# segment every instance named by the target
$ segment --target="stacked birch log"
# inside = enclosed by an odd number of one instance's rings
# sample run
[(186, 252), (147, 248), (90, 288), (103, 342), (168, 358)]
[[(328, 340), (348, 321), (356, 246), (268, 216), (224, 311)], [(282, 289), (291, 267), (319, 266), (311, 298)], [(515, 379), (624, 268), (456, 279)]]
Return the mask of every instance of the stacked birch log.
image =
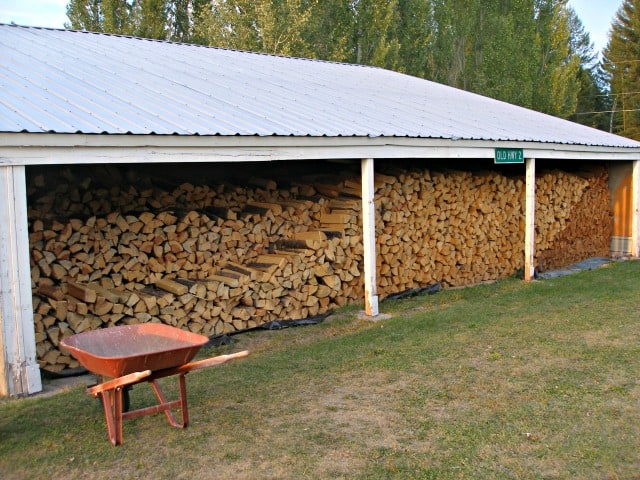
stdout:
[[(64, 181), (37, 176), (29, 179), (30, 233), (33, 299), (38, 359), (42, 368), (55, 373), (78, 364), (58, 348), (61, 338), (81, 331), (128, 323), (161, 322), (210, 336), (250, 328), (272, 320), (305, 318), (363, 298), (360, 177), (349, 173), (298, 179), (298, 183), (279, 187), (274, 180), (253, 177), (242, 187), (229, 184), (197, 185), (187, 182), (168, 189), (117, 171), (110, 173), (122, 185), (99, 186), (69, 170), (63, 170)], [(523, 202), (524, 180), (491, 172), (436, 171), (388, 168), (384, 173), (376, 173), (378, 293), (382, 296), (439, 282), (446, 286), (471, 284), (507, 276), (522, 267), (524, 235)], [(585, 215), (608, 205), (606, 173), (584, 177), (551, 171), (537, 179), (539, 202), (543, 203), (538, 212), (538, 254), (548, 263), (566, 248), (574, 248), (579, 238), (595, 236), (608, 239), (610, 222), (584, 222)], [(602, 241), (582, 242), (581, 255), (601, 254)], [(576, 223), (592, 225), (578, 230)]]

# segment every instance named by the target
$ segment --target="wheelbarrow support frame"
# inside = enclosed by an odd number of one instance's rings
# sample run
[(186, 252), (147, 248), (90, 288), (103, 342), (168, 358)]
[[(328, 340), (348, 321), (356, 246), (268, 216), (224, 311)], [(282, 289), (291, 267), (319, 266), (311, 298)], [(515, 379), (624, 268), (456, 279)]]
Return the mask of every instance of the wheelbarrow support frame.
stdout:
[[(170, 425), (177, 428), (184, 428), (188, 426), (189, 418), (186, 385), (186, 374), (192, 371), (221, 364), (234, 359), (245, 357), (249, 354), (248, 350), (233, 354), (223, 355), (189, 363), (177, 367), (155, 371), (148, 370), (140, 372), (136, 372), (101, 383), (92, 387), (87, 388), (87, 393), (95, 398), (101, 398), (106, 420), (108, 434), (110, 442), (115, 446), (122, 444), (123, 438), (122, 421), (148, 415), (164, 412)], [(125, 387), (144, 382), (150, 383), (159, 404), (123, 413), (123, 392)], [(179, 389), (179, 399), (168, 401), (156, 379), (178, 375)], [(181, 411), (181, 421), (177, 421), (171, 410), (179, 407)]]

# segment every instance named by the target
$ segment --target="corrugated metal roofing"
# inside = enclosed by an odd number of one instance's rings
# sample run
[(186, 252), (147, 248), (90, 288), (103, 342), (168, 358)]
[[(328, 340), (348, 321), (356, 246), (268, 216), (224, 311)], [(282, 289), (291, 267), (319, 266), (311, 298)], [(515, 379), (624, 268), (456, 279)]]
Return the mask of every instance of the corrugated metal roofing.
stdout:
[(640, 143), (491, 99), (421, 79), (378, 68), (283, 57), (93, 33), (0, 25), (0, 132), (50, 132), (57, 133), (258, 136), (341, 136), (431, 138), (535, 142), (637, 148)]

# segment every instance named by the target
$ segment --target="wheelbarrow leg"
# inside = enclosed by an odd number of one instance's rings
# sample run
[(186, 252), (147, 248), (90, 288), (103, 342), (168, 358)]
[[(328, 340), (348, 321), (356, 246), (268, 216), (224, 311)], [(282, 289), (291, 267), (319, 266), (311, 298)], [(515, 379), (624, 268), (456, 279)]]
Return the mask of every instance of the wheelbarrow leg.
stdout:
[(180, 397), (182, 417), (182, 427), (184, 428), (188, 426), (189, 420), (189, 415), (187, 401), (186, 378), (186, 374), (181, 374), (179, 377), (179, 381)]
[(122, 387), (119, 387), (113, 390), (107, 390), (100, 393), (101, 398), (106, 420), (109, 439), (114, 446), (121, 445), (123, 437), (122, 422)]
[(110, 442), (115, 446), (122, 444), (123, 436), (122, 424), (123, 422), (123, 389), (130, 385), (137, 383), (150, 376), (152, 372), (149, 370), (141, 372), (136, 372), (87, 388), (87, 393), (95, 398), (100, 398), (103, 408), (107, 425), (108, 434)]
[[(168, 402), (160, 386), (155, 379), (149, 380), (150, 383), (159, 401), (159, 406), (168, 407), (163, 410), (170, 425), (177, 428), (187, 428), (189, 420), (187, 401), (186, 381), (185, 377), (186, 373), (181, 373), (179, 376), (179, 382), (180, 398), (178, 401)], [(182, 421), (181, 423), (177, 421), (171, 410), (174, 406), (180, 408), (182, 417)]]

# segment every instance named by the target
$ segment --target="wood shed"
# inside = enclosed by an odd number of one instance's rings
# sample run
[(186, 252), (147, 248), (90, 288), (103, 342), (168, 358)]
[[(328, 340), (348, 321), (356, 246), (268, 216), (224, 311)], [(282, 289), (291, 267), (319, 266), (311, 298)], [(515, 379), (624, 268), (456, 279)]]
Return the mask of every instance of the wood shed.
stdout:
[(350, 302), (364, 302), (367, 315), (378, 315), (380, 296), (439, 283), (446, 287), (497, 279), (521, 271), (527, 281), (539, 270), (595, 255), (622, 254), (638, 257), (640, 174), (640, 143), (491, 99), (380, 68), (258, 54), (102, 34), (0, 25), (0, 195), (0, 395), (25, 395), (41, 391), (41, 368), (58, 371), (74, 364), (56, 348), (61, 338), (79, 331), (130, 322), (159, 321), (211, 335), (249, 327), (274, 319), (313, 315)]

